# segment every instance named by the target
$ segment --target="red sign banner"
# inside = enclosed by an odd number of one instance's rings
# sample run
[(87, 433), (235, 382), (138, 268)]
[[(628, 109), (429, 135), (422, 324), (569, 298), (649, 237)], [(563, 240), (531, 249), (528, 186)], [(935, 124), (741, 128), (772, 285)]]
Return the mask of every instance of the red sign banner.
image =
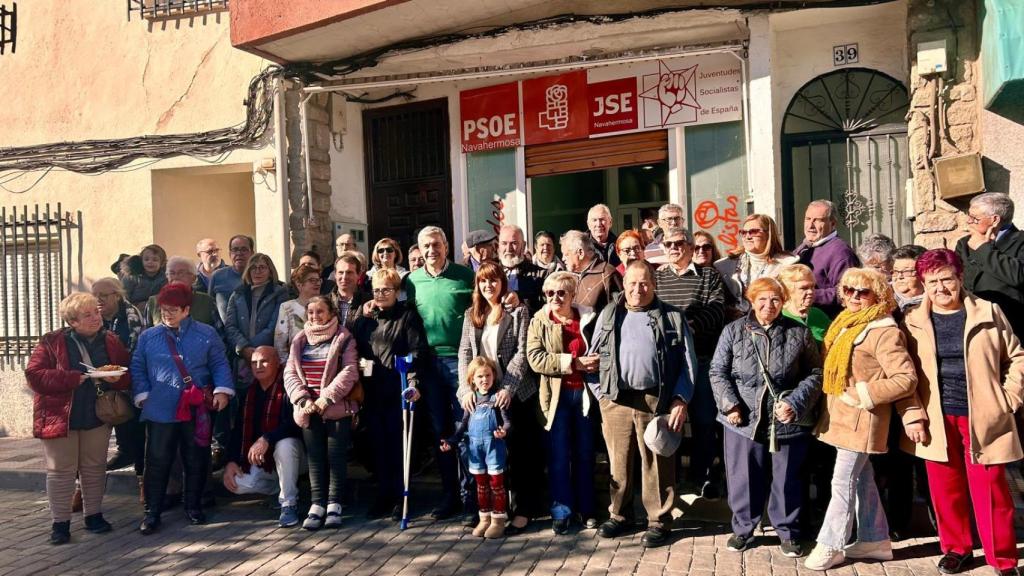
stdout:
[(587, 71), (580, 70), (558, 75), (531, 79), (522, 81), (523, 91), (523, 121), (526, 145), (587, 138), (589, 134), (589, 112), (587, 100)]
[(639, 126), (639, 121), (637, 95), (637, 80), (633, 76), (621, 79), (592, 83), (588, 85), (590, 120), (589, 134), (594, 135), (632, 130), (636, 130)]
[(462, 152), (467, 153), (522, 146), (522, 138), (519, 114), (519, 82), (512, 82), (504, 84), (463, 91), (460, 94), (460, 117)]

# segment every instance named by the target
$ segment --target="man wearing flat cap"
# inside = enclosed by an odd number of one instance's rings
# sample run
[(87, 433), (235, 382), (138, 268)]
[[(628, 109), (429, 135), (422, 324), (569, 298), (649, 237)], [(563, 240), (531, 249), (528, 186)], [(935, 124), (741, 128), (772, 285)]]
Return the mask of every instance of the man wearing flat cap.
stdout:
[(598, 527), (598, 536), (612, 538), (628, 533), (633, 522), (633, 465), (639, 455), (642, 499), (648, 518), (648, 529), (641, 541), (646, 548), (668, 544), (673, 520), (672, 513), (675, 497), (675, 465), (667, 446), (656, 445), (657, 452), (643, 441), (647, 426), (660, 415), (668, 415), (667, 425), (674, 434), (679, 434), (686, 419), (687, 404), (692, 396), (695, 361), (691, 337), (683, 311), (656, 298), (654, 272), (647, 263), (637, 260), (627, 266), (624, 278), (624, 290), (604, 308), (597, 320), (589, 354), (599, 355), (599, 372), (587, 383), (598, 400), (602, 419), (602, 431), (607, 445), (610, 469), (610, 518)]
[(467, 235), (466, 239), (466, 243), (469, 253), (468, 257), (465, 262), (466, 266), (471, 268), (475, 273), (479, 267), (481, 263), (489, 260), (497, 262), (497, 252), (495, 244), (497, 237), (496, 233), (492, 230), (474, 230)]

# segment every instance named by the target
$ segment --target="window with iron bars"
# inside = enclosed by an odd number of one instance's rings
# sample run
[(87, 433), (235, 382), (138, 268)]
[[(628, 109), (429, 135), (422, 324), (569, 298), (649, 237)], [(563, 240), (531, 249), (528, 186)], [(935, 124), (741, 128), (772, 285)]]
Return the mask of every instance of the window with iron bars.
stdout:
[(229, 0), (127, 0), (128, 19), (131, 20), (133, 13), (144, 19), (157, 19), (199, 15), (207, 13), (223, 11), (228, 9)]
[(10, 54), (15, 54), (17, 35), (17, 3), (12, 3), (10, 8), (3, 4), (0, 4), (0, 55), (4, 55), (9, 50)]

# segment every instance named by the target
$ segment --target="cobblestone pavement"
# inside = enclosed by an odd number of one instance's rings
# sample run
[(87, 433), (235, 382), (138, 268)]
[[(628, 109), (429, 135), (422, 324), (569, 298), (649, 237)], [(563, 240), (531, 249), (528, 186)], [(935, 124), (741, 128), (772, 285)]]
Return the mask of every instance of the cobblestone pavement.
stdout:
[[(73, 516), (71, 544), (53, 547), (47, 543), (50, 521), (45, 493), (38, 489), (13, 489), (9, 478), (0, 489), (0, 576), (100, 574), (238, 574), (474, 575), (481, 574), (523, 575), (696, 576), (811, 576), (800, 561), (781, 556), (774, 536), (758, 537), (757, 547), (737, 555), (726, 550), (728, 512), (723, 503), (680, 502), (682, 515), (670, 546), (646, 551), (640, 544), (641, 531), (615, 540), (600, 539), (594, 530), (577, 530), (564, 537), (551, 534), (548, 521), (535, 523), (525, 534), (492, 541), (475, 538), (456, 522), (432, 522), (426, 514), (437, 496), (435, 484), (418, 485), (410, 529), (402, 532), (393, 521), (366, 521), (360, 505), (346, 507), (342, 529), (313, 532), (277, 527), (276, 512), (265, 500), (223, 501), (208, 511), (210, 523), (200, 527), (186, 526), (180, 507), (167, 511), (159, 533), (145, 538), (136, 531), (142, 509), (128, 490), (109, 490), (104, 503), (105, 514), (116, 530), (103, 536), (84, 532), (80, 513)], [(833, 576), (910, 576), (938, 574), (936, 567), (939, 553), (935, 537), (896, 542), (893, 562), (847, 564), (826, 573)], [(0, 475), (20, 471), (3, 469), (3, 459), (24, 463), (33, 443), (0, 439)], [(355, 481), (351, 486), (355, 503), (369, 500), (365, 482)], [(977, 564), (970, 574), (994, 574), (990, 568)]]

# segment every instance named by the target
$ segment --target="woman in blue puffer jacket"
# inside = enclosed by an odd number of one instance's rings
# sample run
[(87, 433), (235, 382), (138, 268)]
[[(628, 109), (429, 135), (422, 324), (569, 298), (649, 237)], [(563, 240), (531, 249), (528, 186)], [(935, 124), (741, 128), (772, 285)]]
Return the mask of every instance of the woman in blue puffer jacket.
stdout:
[(162, 288), (157, 299), (162, 323), (144, 331), (138, 341), (131, 363), (132, 388), (135, 404), (142, 409), (141, 420), (147, 423), (147, 436), (144, 484), (146, 507), (145, 517), (139, 527), (143, 534), (151, 534), (158, 529), (163, 499), (175, 456), (180, 452), (185, 473), (185, 513), (191, 525), (206, 522), (201, 507), (201, 498), (210, 463), (211, 418), (208, 410), (218, 411), (224, 408), (234, 393), (234, 384), (222, 341), (213, 327), (189, 319), (192, 294), (191, 287), (175, 283)]

